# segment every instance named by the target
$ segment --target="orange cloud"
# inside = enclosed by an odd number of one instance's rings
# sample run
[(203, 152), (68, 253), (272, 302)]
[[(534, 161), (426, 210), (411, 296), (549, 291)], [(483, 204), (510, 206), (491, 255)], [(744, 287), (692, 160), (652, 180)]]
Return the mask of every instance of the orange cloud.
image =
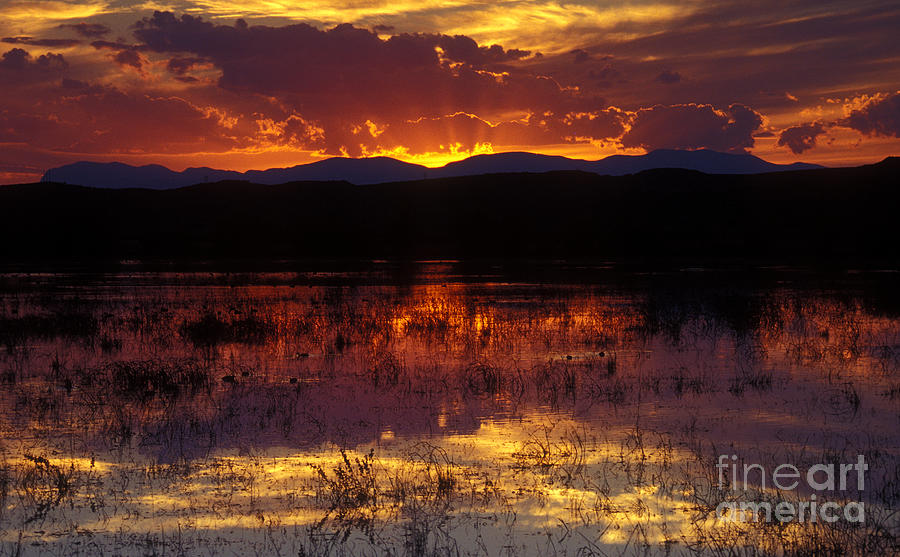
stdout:
[(636, 152), (663, 147), (750, 151), (780, 160), (801, 155), (812, 162), (871, 161), (898, 150), (897, 99), (900, 48), (893, 39), (900, 15), (881, 0), (863, 5), (765, 1), (757, 10), (727, 2), (681, 4), (639, 0), (620, 10), (578, 0), (563, 9), (549, 1), (484, 3), (466, 1), (410, 3), (381, 1), (340, 3), (324, 0), (301, 4), (283, 2), (172, 0), (179, 13), (147, 11), (154, 3), (112, 3), (104, 1), (13, 0), (3, 6), (0, 35), (11, 46), (0, 58), (0, 141), (16, 146), (16, 156), (0, 161), (0, 172), (22, 176), (14, 160), (44, 161), (92, 156), (142, 157), (247, 166), (255, 156), (261, 165), (335, 154), (366, 156), (389, 153), (407, 160), (441, 161), (487, 150), (524, 149), (590, 158), (617, 152)]

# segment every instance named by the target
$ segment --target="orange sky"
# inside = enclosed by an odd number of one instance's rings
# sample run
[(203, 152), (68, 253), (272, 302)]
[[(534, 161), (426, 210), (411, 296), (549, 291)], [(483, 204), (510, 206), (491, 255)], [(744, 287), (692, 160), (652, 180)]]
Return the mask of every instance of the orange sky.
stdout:
[(290, 2), (286, 0), (7, 0), (0, 11), (0, 184), (35, 180), (49, 167), (80, 160), (158, 163), (179, 170), (191, 165), (242, 170), (294, 165), (327, 157), (385, 155), (434, 167), (476, 153), (525, 150), (594, 160), (615, 153), (639, 154), (656, 148), (699, 148), (752, 153), (777, 163), (804, 161), (832, 165), (868, 164), (900, 151), (900, 48), (893, 37), (900, 25), (900, 7), (891, 2), (772, 2), (706, 1), (554, 2), (543, 0), (389, 2), (376, 0)]

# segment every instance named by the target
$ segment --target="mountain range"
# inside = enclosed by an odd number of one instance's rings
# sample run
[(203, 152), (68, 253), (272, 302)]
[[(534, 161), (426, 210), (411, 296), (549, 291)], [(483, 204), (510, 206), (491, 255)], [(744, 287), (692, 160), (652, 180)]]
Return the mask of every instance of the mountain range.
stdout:
[(54, 261), (78, 266), (93, 261), (104, 265), (126, 260), (185, 262), (251, 262), (315, 260), (436, 259), (519, 261), (551, 259), (657, 261), (710, 262), (737, 261), (784, 265), (873, 265), (881, 269), (896, 268), (900, 255), (894, 239), (900, 191), (896, 186), (900, 158), (893, 157), (873, 165), (753, 174), (709, 174), (683, 169), (657, 169), (620, 176), (604, 176), (582, 171), (486, 174), (357, 186), (345, 181), (298, 181), (269, 186), (245, 181), (222, 181), (166, 190), (134, 188), (109, 189), (51, 182), (0, 186), (0, 263), (43, 268)]
[(116, 162), (78, 162), (48, 170), (41, 180), (104, 188), (127, 188), (172, 189), (206, 182), (243, 181), (271, 185), (297, 181), (344, 181), (358, 185), (515, 172), (540, 173), (555, 171), (581, 171), (601, 175), (622, 176), (652, 169), (669, 168), (699, 171), (708, 174), (753, 174), (792, 170), (804, 170), (822, 168), (817, 165), (802, 163), (778, 165), (749, 154), (724, 153), (708, 150), (656, 150), (644, 155), (615, 155), (596, 161), (591, 161), (523, 152), (478, 155), (437, 168), (430, 168), (385, 157), (377, 157), (358, 159), (337, 157), (291, 167), (241, 172), (200, 167), (177, 172), (160, 165), (133, 166)]

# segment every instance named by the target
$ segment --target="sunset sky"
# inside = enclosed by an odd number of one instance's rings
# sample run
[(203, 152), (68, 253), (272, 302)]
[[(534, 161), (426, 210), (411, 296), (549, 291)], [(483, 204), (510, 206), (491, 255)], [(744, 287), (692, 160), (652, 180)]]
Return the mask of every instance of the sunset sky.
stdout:
[(82, 160), (160, 163), (178, 171), (191, 165), (243, 170), (300, 164), (331, 156), (389, 156), (434, 167), (471, 154), (523, 150), (595, 160), (614, 153), (639, 154), (657, 148), (699, 148), (752, 153), (774, 162), (806, 161), (829, 165), (868, 164), (900, 151), (900, 4), (892, 1), (812, 1), (637, 0), (624, 2), (521, 0), (313, 1), (257, 0), (3, 0), (0, 13), (0, 183), (33, 182), (49, 167)]

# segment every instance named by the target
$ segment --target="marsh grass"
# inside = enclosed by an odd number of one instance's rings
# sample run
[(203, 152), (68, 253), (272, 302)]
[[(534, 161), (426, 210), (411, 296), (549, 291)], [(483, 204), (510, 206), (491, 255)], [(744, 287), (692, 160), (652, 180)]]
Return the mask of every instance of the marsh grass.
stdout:
[[(414, 444), (408, 451), (404, 460), (409, 463), (409, 467), (398, 467), (391, 480), (392, 488), (390, 492), (393, 498), (398, 501), (405, 501), (407, 495), (431, 501), (447, 500), (455, 494), (460, 484), (461, 467), (453, 461), (449, 454), (443, 447), (425, 441)], [(404, 478), (404, 472), (412, 470), (411, 478)]]
[(114, 389), (116, 393), (123, 397), (143, 400), (147, 400), (155, 397), (172, 398), (183, 394), (189, 396), (210, 388), (211, 380), (209, 370), (199, 363), (191, 360), (173, 361), (141, 360), (139, 361), (120, 361), (109, 364), (99, 376), (107, 383), (108, 388)]
[(0, 457), (0, 523), (4, 522), (7, 506), (7, 499), (10, 495), (10, 491), (13, 480), (11, 469), (7, 462), (5, 455)]
[(567, 431), (562, 437), (556, 438), (553, 432), (555, 425), (541, 426), (537, 431), (530, 433), (527, 440), (523, 441), (512, 454), (517, 468), (522, 469), (534, 468), (545, 474), (555, 471), (562, 467), (569, 468), (569, 477), (583, 467), (585, 458), (584, 453), (585, 449), (583, 440), (576, 430)]
[(255, 310), (246, 315), (242, 312), (237, 315), (226, 316), (219, 312), (208, 310), (195, 319), (184, 320), (178, 330), (183, 337), (192, 343), (199, 346), (213, 346), (224, 343), (237, 342), (249, 344), (262, 344), (275, 333), (276, 329), (275, 325), (263, 317), (258, 316)]
[[(787, 294), (699, 295), (602, 296), (562, 287), (520, 292), (513, 286), (475, 287), (448, 292), (445, 288), (330, 287), (203, 295), (175, 294), (173, 298), (133, 296), (70, 305), (51, 297), (17, 298), (15, 314), (0, 315), (0, 341), (8, 347), (0, 364), (0, 424), (6, 441), (0, 449), (0, 554), (55, 553), (188, 554), (222, 548), (230, 526), (203, 530), (203, 520), (242, 525), (235, 546), (250, 554), (353, 555), (613, 555), (788, 555), (897, 553), (899, 480), (896, 452), (897, 346), (900, 330), (895, 319), (874, 315), (853, 300)], [(788, 432), (758, 451), (761, 461), (840, 461), (862, 450), (881, 473), (865, 495), (873, 510), (866, 525), (713, 524), (710, 513), (731, 494), (716, 486), (715, 456), (721, 450), (748, 450), (729, 422), (755, 427), (758, 413), (767, 413)], [(314, 459), (332, 453), (341, 446), (334, 463), (284, 469), (274, 456), (282, 446)], [(75, 547), (80, 527), (91, 533), (95, 546)], [(870, 439), (858, 429), (890, 423)], [(791, 438), (792, 426), (823, 433)], [(168, 526), (158, 534), (147, 525), (152, 516)], [(52, 455), (82, 458), (76, 466)], [(93, 467), (93, 454), (103, 455), (104, 466)], [(753, 492), (755, 497), (776, 502), (771, 493)], [(718, 434), (738, 447), (723, 449)], [(504, 437), (489, 436), (502, 423)]]
[(75, 340), (90, 341), (95, 337), (100, 329), (98, 320), (91, 312), (76, 312), (69, 312), (46, 315), (37, 314), (17, 316), (0, 317), (0, 341), (6, 348), (8, 352), (13, 352), (32, 340), (43, 340), (61, 337)]
[(729, 386), (727, 390), (736, 396), (742, 396), (747, 389), (758, 392), (767, 392), (773, 389), (774, 378), (772, 373), (764, 370), (753, 370), (740, 373), (732, 378)]
[(26, 464), (20, 471), (20, 475), (16, 482), (19, 497), (23, 500), (23, 504), (33, 509), (33, 514), (24, 521), (24, 525), (43, 519), (51, 509), (74, 497), (76, 489), (76, 470), (74, 464), (67, 468), (52, 464), (46, 457), (24, 454)]
[(347, 516), (351, 512), (374, 508), (378, 506), (378, 485), (374, 449), (360, 457), (351, 458), (346, 450), (340, 449), (341, 461), (336, 465), (329, 474), (321, 465), (311, 465), (322, 482), (322, 498), (328, 502), (330, 512), (335, 512), (342, 518)]

